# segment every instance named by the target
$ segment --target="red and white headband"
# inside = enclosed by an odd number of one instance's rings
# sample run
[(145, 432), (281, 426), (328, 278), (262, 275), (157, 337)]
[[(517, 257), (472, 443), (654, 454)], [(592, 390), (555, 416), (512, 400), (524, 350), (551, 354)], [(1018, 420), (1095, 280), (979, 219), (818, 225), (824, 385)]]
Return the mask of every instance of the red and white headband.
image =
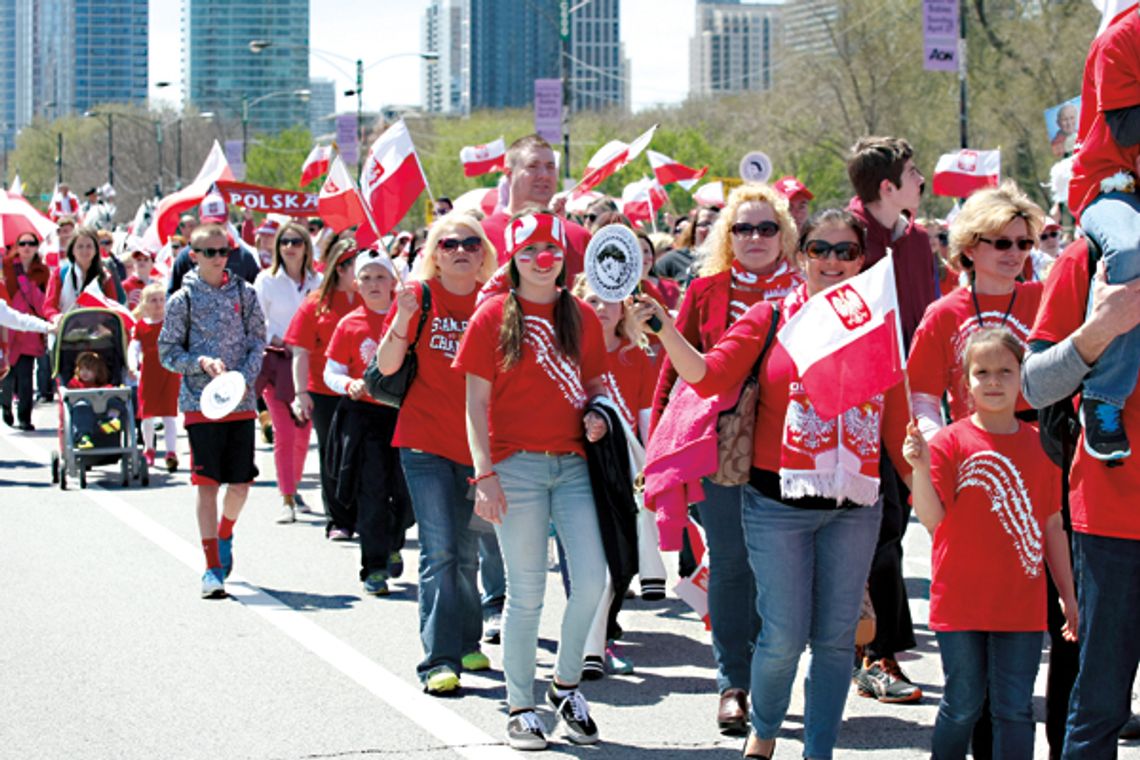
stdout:
[(564, 251), (566, 247), (565, 231), (564, 222), (558, 217), (550, 214), (538, 213), (522, 216), (510, 222), (507, 228), (505, 238), (509, 255), (513, 256), (519, 251), (529, 246), (552, 244)]

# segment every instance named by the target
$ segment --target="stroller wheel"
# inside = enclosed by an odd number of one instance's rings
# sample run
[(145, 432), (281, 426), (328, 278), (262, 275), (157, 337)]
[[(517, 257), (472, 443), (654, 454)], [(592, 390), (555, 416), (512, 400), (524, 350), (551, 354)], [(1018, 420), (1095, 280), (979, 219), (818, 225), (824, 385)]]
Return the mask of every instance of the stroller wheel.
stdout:
[(55, 484), (60, 482), (60, 458), (58, 452), (51, 452), (51, 465), (52, 483)]
[(62, 490), (67, 490), (67, 478), (66, 467), (61, 465), (59, 472), (59, 485)]

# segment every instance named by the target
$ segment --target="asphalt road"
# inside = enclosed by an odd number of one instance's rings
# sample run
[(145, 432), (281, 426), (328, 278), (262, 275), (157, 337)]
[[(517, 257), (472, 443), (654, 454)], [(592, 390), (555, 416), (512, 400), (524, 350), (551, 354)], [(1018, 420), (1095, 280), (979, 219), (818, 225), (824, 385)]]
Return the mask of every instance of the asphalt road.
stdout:
[[(184, 435), (179, 440), (183, 469), (174, 475), (154, 474), (149, 488), (120, 488), (114, 468), (92, 476), (89, 489), (63, 492), (50, 484), (49, 455), (55, 444), (56, 407), (41, 405), (35, 411), (36, 433), (0, 432), (0, 673), (0, 758), (516, 758), (502, 740), (505, 723), (499, 647), (485, 647), (494, 669), (487, 674), (464, 674), (462, 697), (438, 699), (421, 694), (413, 667), (422, 655), (417, 633), (415, 533), (409, 534), (405, 573), (388, 599), (366, 597), (357, 579), (357, 544), (327, 542), (319, 515), (283, 527), (274, 523), (279, 507), (269, 446), (258, 443), (259, 480), (235, 533), (235, 568), (227, 601), (203, 601), (197, 596), (202, 562), (185, 462), (189, 458)], [(624, 651), (636, 664), (636, 673), (584, 685), (604, 741), (595, 747), (575, 747), (554, 730), (549, 753), (591, 758), (735, 758), (742, 741), (723, 737), (716, 731), (713, 660), (703, 626), (683, 603), (672, 597), (661, 603), (629, 600), (623, 613)], [(837, 758), (926, 758), (942, 680), (933, 637), (926, 628), (930, 541), (915, 522), (907, 537), (907, 573), (920, 646), (903, 660), (905, 670), (927, 695), (918, 705), (887, 706), (850, 693)], [(539, 681), (550, 677), (563, 595), (556, 573), (551, 574), (540, 640)], [(784, 760), (802, 756), (802, 670), (775, 757)], [(301, 491), (310, 504), (319, 504), (314, 447)], [(1122, 745), (1121, 757), (1140, 758), (1140, 745)], [(1047, 757), (1043, 728), (1038, 724), (1037, 757)], [(1043, 667), (1036, 692), (1040, 720), (1044, 694)]]

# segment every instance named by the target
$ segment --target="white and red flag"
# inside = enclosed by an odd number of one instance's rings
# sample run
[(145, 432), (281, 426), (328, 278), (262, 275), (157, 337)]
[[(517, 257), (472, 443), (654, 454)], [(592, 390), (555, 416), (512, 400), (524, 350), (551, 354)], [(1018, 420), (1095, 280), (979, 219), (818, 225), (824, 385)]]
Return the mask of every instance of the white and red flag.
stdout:
[(625, 186), (622, 193), (622, 213), (631, 221), (635, 223), (643, 221), (647, 222), (654, 218), (657, 212), (667, 201), (668, 197), (664, 189), (659, 185), (655, 179), (643, 178), (638, 181)]
[(686, 190), (691, 190), (695, 183), (704, 177), (708, 170), (707, 166), (697, 169), (686, 166), (663, 154), (647, 149), (646, 154), (652, 168), (658, 184), (662, 186), (675, 182), (680, 185)]
[(464, 176), (473, 177), (503, 171), (505, 167), (505, 156), (506, 148), (504, 139), (501, 137), (489, 144), (463, 147), (460, 152), (460, 159), (463, 165)]
[(127, 307), (108, 297), (102, 292), (100, 283), (96, 280), (89, 284), (79, 295), (76, 300), (76, 305), (83, 308), (92, 308), (112, 310), (121, 316), (129, 334), (133, 332), (136, 322), (135, 318)]
[(154, 223), (159, 241), (165, 243), (178, 227), (180, 216), (183, 212), (199, 204), (211, 190), (215, 183), (223, 180), (234, 181), (235, 177), (226, 159), (222, 148), (216, 140), (196, 178), (186, 187), (161, 199), (156, 210)]
[(328, 172), (333, 153), (332, 146), (315, 145), (305, 160), (302, 167), (299, 186), (303, 188), (314, 180)]
[(367, 223), (367, 217), (360, 194), (341, 158), (338, 154), (332, 159), (331, 167), (319, 193), (318, 202), (319, 215), (331, 229), (338, 233), (355, 225), (363, 225)]
[(938, 159), (933, 178), (933, 191), (934, 195), (962, 198), (966, 198), (976, 190), (986, 187), (996, 187), (1000, 181), (1000, 150), (989, 150), (979, 151), (963, 149), (952, 153), (944, 154)]
[(410, 209), (418, 197), (427, 187), (427, 182), (405, 122), (401, 119), (391, 126), (373, 143), (366, 156), (360, 182), (362, 196), (379, 235), (385, 235), (394, 228)]
[(629, 144), (616, 140), (611, 141), (600, 148), (588, 162), (585, 174), (572, 192), (573, 197), (591, 190), (632, 161), (649, 146), (657, 126), (656, 124)]
[(821, 419), (831, 419), (903, 381), (905, 366), (898, 315), (899, 311), (892, 255), (888, 253), (882, 260), (867, 270), (812, 297), (778, 332), (777, 338), (794, 362), (805, 391)]
[(1097, 31), (1097, 36), (1101, 35), (1111, 25), (1122, 18), (1130, 11), (1135, 12), (1140, 0), (1092, 0), (1094, 5), (1103, 15)]

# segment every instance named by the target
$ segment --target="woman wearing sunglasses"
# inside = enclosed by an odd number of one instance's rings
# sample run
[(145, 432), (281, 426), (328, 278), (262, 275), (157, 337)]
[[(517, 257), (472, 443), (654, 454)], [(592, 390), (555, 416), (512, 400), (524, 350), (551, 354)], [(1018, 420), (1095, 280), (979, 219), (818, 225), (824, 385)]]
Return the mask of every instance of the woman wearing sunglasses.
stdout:
[[(1018, 281), (1030, 252), (1034, 249), (1044, 221), (1044, 212), (1010, 181), (999, 187), (977, 191), (966, 201), (950, 227), (949, 246), (955, 266), (967, 273), (969, 284), (950, 293), (929, 306), (913, 337), (908, 362), (913, 406), (920, 428), (927, 440), (943, 426), (941, 399), (944, 392), (948, 397), (951, 423), (970, 414), (962, 353), (969, 336), (983, 328), (1005, 327), (1028, 348), (1026, 342), (1041, 300), (1042, 283)], [(1018, 412), (1029, 412), (1030, 405), (1023, 398), (1018, 401)]]
[[(785, 717), (800, 656), (809, 644), (811, 649), (805, 703), (804, 758), (830, 759), (836, 742), (851, 678), (852, 656), (863, 591), (878, 536), (882, 510), (878, 481), (881, 438), (888, 452), (901, 452), (908, 419), (907, 401), (902, 384), (851, 408), (835, 419), (821, 419), (807, 396), (788, 353), (777, 342), (772, 345), (758, 371), (759, 396), (750, 482), (743, 487), (742, 532), (755, 582), (757, 611), (763, 620), (751, 659), (751, 733), (745, 746), (745, 757), (772, 758), (777, 734)], [(703, 396), (725, 393), (738, 386), (756, 362), (774, 316), (772, 305), (758, 302), (703, 354), (687, 341), (660, 305), (646, 299), (637, 308), (643, 318), (655, 313), (662, 322), (661, 340), (677, 373)], [(857, 274), (863, 266), (864, 228), (849, 211), (833, 209), (819, 212), (808, 220), (800, 238), (798, 259), (806, 278), (780, 305), (778, 319), (789, 320), (809, 298)], [(909, 468), (899, 455), (894, 465), (906, 474)]]
[(326, 518), (326, 535), (330, 540), (345, 541), (350, 539), (355, 531), (356, 513), (353, 505), (345, 505), (336, 498), (336, 483), (326, 463), (326, 455), (332, 418), (341, 397), (324, 383), (323, 375), (326, 362), (326, 351), (338, 322), (358, 306), (353, 268), (356, 250), (354, 241), (350, 237), (337, 242), (329, 248), (324, 258), (330, 265), (326, 267), (319, 289), (305, 298), (290, 322), (283, 341), (292, 351), (292, 376), (296, 391), (292, 406), (293, 415), (303, 423), (311, 420), (316, 431), (322, 501)]
[[(707, 351), (755, 303), (784, 299), (803, 279), (793, 260), (797, 232), (784, 197), (766, 184), (746, 184), (732, 191), (709, 236), (709, 256), (696, 280), (687, 288), (676, 318), (677, 331), (699, 351)], [(741, 530), (741, 486), (720, 486), (706, 479), (702, 484), (706, 499), (696, 507), (710, 550), (709, 609), (714, 653), (717, 664), (718, 705), (717, 724), (725, 734), (738, 735), (746, 731), (751, 652), (760, 624), (755, 612), (755, 591)], [(663, 360), (655, 395), (651, 432), (665, 407), (678, 376), (668, 357)]]
[[(422, 282), (410, 282), (398, 295), (377, 354), (378, 368), (387, 375), (398, 371), (412, 342), (416, 342), (417, 374), (401, 406), (392, 443), (398, 450), (417, 521), (420, 546), (419, 577), (419, 631), (425, 657), (416, 668), (425, 692), (437, 695), (457, 690), (461, 671), (486, 670), (490, 661), (480, 650), (482, 611), (476, 580), (478, 561), (478, 535), (470, 528), (474, 505), (467, 480), (474, 475), (470, 451), (466, 443), (465, 376), (451, 366), (475, 306), (479, 287), (494, 273), (497, 256), (475, 217), (455, 212), (441, 217), (429, 231), (420, 268)], [(416, 333), (426, 296), (431, 299), (421, 333)]]
[[(44, 355), (46, 344), (44, 336), (38, 333), (10, 329), (8, 336), (8, 349), (4, 358), (13, 371), (3, 380), (2, 399), (3, 420), (10, 426), (14, 424), (21, 430), (30, 431), (34, 429), (31, 419), (35, 398), (33, 379), (36, 359)], [(35, 317), (43, 317), (45, 292), (52, 271), (41, 261), (39, 253), (40, 240), (34, 232), (21, 232), (3, 262), (3, 278), (8, 294), (8, 306), (17, 312)], [(16, 414), (13, 418), (11, 405), (13, 396), (18, 400)]]
[(295, 522), (295, 510), (310, 512), (296, 491), (303, 472), (312, 429), (312, 420), (294, 417), (291, 411), (295, 396), (292, 365), (292, 352), (284, 340), (291, 321), (309, 293), (315, 291), (321, 283), (321, 276), (314, 270), (311, 238), (306, 227), (296, 222), (289, 222), (280, 227), (274, 240), (272, 265), (258, 275), (254, 283), (260, 305), (266, 319), (268, 345), (257, 386), (268, 408), (274, 432), (273, 443), (278, 489), (282, 496), (282, 507), (276, 522), (283, 524)]

